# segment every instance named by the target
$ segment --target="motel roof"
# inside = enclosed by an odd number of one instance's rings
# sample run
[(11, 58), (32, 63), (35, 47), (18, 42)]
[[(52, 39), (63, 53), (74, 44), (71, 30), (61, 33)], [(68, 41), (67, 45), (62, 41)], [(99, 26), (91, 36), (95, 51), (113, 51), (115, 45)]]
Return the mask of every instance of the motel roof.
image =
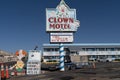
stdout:
[[(118, 48), (119, 47), (120, 49), (120, 43), (75, 43), (71, 44), (63, 44), (64, 47), (69, 47), (70, 48), (75, 47), (73, 48), (78, 47), (92, 48)], [(43, 44), (43, 47), (50, 47), (48, 48), (53, 47), (59, 47), (59, 44)]]

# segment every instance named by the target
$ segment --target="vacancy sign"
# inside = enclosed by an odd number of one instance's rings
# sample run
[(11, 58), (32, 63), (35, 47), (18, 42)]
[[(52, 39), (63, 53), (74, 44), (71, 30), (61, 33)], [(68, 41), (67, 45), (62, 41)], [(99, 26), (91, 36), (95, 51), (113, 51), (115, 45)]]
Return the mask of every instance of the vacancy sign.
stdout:
[(50, 42), (53, 43), (60, 42), (69, 43), (73, 42), (73, 33), (50, 33)]

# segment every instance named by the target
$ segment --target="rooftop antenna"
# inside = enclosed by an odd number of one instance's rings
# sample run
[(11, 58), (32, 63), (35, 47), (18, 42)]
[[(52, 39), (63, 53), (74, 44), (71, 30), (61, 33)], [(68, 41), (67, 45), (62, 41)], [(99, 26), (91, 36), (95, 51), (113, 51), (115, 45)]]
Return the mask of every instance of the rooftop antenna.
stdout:
[(35, 46), (34, 50), (37, 50), (38, 46)]

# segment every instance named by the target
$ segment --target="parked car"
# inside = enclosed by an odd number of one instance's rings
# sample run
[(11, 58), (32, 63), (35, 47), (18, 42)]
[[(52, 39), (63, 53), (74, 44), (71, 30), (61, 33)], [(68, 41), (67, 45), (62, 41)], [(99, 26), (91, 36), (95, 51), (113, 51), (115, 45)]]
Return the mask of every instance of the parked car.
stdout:
[(89, 61), (96, 61), (96, 58), (89, 58)]
[(65, 68), (66, 72), (68, 70), (75, 70), (76, 68), (76, 64), (71, 62), (69, 63), (65, 63)]
[(75, 64), (77, 69), (87, 67), (89, 66), (89, 63), (87, 62), (75, 62), (77, 63), (73, 63)]
[(114, 61), (114, 58), (101, 58), (96, 60), (99, 62), (110, 62)]
[[(76, 69), (76, 64), (75, 64), (71, 62), (67, 63), (69, 62), (65, 62), (64, 65), (65, 71), (69, 70), (73, 70)], [(48, 69), (52, 71), (55, 70), (60, 70), (60, 65), (58, 64), (54, 65), (47, 67), (50, 68)]]

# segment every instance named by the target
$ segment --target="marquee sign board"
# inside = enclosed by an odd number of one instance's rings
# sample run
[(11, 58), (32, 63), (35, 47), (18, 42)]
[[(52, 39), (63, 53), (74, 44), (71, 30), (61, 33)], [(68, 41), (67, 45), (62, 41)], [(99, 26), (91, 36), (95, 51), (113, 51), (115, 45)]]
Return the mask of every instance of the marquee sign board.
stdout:
[(73, 33), (50, 33), (50, 42), (53, 43), (60, 42), (65, 43), (69, 43), (73, 42)]
[(41, 70), (41, 52), (37, 50), (31, 50), (28, 52), (28, 56), (27, 69), (27, 75), (33, 75), (40, 74)]
[(63, 0), (61, 0), (60, 4), (55, 8), (47, 8), (46, 11), (46, 31), (49, 32), (61, 32), (59, 31), (66, 32), (74, 32), (78, 30), (76, 29), (80, 26), (80, 22), (76, 19), (76, 9), (70, 9)]

